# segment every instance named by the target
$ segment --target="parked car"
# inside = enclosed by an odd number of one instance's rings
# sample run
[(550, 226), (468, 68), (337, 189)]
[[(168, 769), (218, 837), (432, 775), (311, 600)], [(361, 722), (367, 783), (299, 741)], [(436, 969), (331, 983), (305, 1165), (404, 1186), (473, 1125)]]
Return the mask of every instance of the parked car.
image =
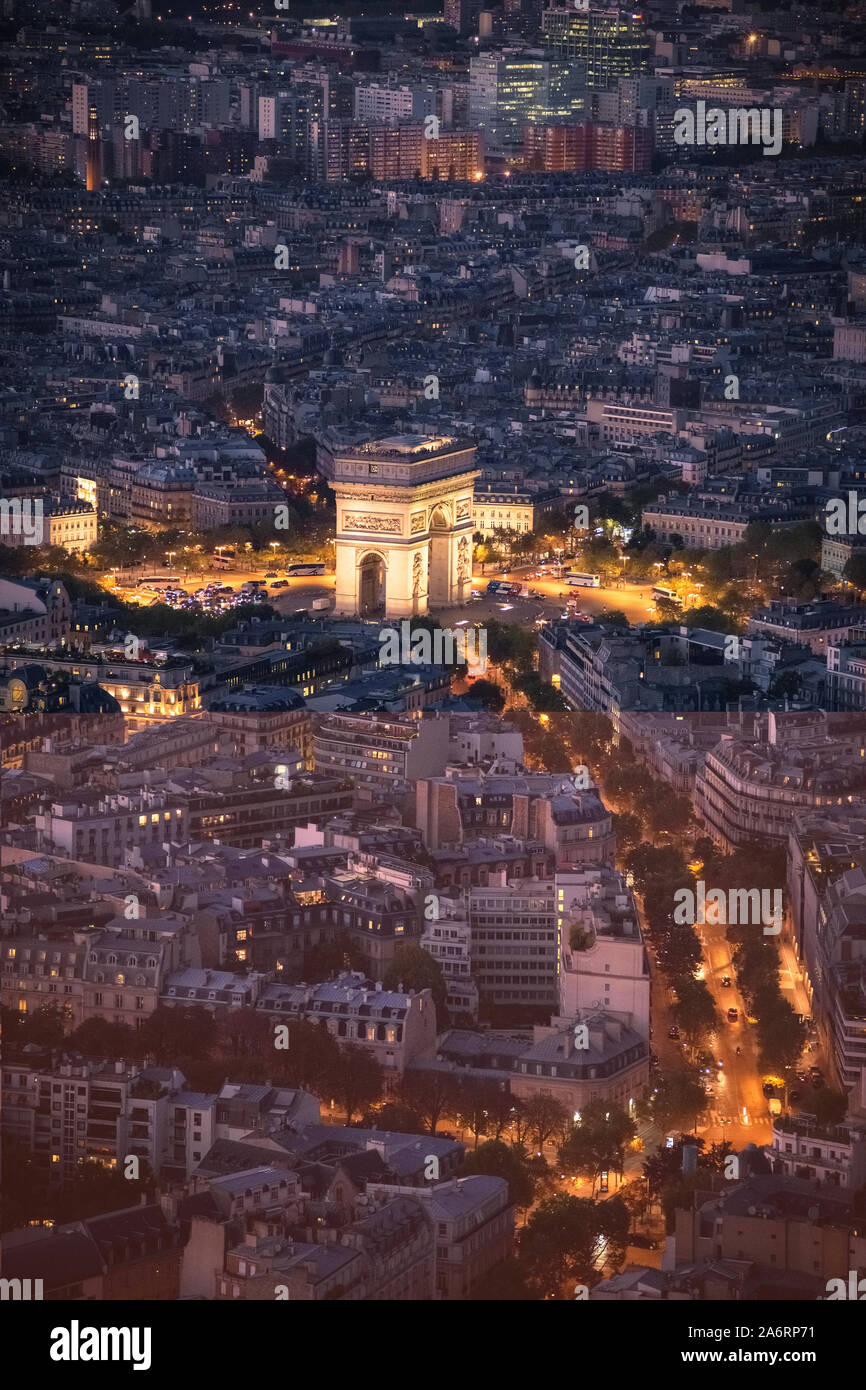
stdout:
[(738, 1010), (735, 1008), (729, 1008), (727, 1011), (727, 1018), (729, 1022), (737, 1022), (739, 1018)]
[(628, 1244), (633, 1247), (650, 1250), (654, 1250), (658, 1248), (658, 1243), (650, 1237), (641, 1233), (631, 1233), (628, 1238)]
[(721, 985), (723, 987), (731, 987), (732, 983), (731, 977), (728, 975), (722, 976)]

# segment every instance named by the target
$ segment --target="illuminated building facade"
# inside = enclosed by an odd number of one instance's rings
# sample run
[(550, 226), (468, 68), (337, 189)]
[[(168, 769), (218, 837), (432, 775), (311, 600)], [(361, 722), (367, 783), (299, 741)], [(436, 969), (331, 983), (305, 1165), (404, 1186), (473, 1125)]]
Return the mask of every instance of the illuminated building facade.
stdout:
[(337, 502), (336, 553), (336, 613), (406, 617), (465, 602), (471, 589), (474, 482), (479, 475), (475, 468), (475, 448), (454, 437), (411, 435), (406, 434), (373, 441), (334, 455), (327, 474)]
[(614, 86), (619, 78), (631, 78), (647, 70), (649, 51), (642, 15), (628, 11), (612, 9), (595, 9), (579, 10), (564, 7), (546, 10), (542, 16), (542, 27), (548, 44), (553, 52), (585, 66), (585, 84), (589, 90), (601, 90)]

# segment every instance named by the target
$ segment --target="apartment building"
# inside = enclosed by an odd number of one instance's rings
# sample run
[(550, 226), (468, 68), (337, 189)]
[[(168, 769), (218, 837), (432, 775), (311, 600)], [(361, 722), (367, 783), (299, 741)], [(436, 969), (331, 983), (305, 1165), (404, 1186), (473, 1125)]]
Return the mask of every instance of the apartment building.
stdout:
[(800, 604), (793, 604), (780, 600), (774, 600), (765, 608), (756, 610), (748, 619), (748, 631), (807, 646), (816, 655), (826, 655), (830, 648), (848, 641), (854, 631), (862, 628), (866, 622), (866, 606), (841, 604), (831, 600)]
[(353, 800), (352, 790), (342, 777), (311, 773), (287, 778), (288, 787), (276, 787), (273, 780), (257, 784), (251, 780), (245, 785), (222, 789), (206, 788), (203, 782), (200, 790), (188, 790), (176, 795), (187, 839), (219, 841), (241, 847), (258, 847), (263, 839), (286, 834), (295, 828), (352, 806)]
[(420, 1200), (433, 1225), (436, 1242), (435, 1275), (435, 1297), (440, 1300), (459, 1300), (467, 1297), (476, 1283), (496, 1265), (513, 1254), (515, 1211), (509, 1199), (508, 1184), (504, 1179), (484, 1174), (429, 1184), (422, 1189), (384, 1186), (376, 1183), (367, 1184), (367, 1195), (372, 1198), (400, 1194)]
[[(60, 581), (47, 581), (0, 578), (0, 644), (30, 644), (41, 649), (54, 647), (70, 633), (72, 621), (72, 601), (67, 589)], [(3, 661), (12, 668), (16, 663), (14, 657), (6, 656)], [(34, 659), (29, 656), (17, 664)]]
[(503, 873), (484, 887), (471, 888), (468, 895), (471, 932), (471, 952), (472, 974), (477, 983), (480, 999), (492, 1005), (521, 1005), (551, 1012), (557, 1006), (557, 968), (558, 960), (553, 882), (546, 880), (507, 880)]
[(69, 793), (51, 802), (34, 817), (39, 849), (65, 858), (118, 867), (125, 863), (129, 850), (149, 845), (161, 845), (164, 841), (191, 838), (187, 833), (189, 807), (178, 803), (179, 798), (156, 792), (133, 794), (101, 795), (97, 793)]
[(431, 895), (436, 908), (436, 916), (425, 922), (420, 944), (441, 966), (447, 990), (446, 1007), (449, 1017), (475, 1021), (478, 1015), (479, 994), (478, 987), (472, 972), (472, 931), (464, 898), (452, 899), (441, 894)]
[(121, 1301), (126, 1302), (175, 1301), (179, 1297), (183, 1234), (168, 1202), (163, 1200), (51, 1227), (3, 1233), (3, 1279), (41, 1279), (45, 1301)]
[(521, 489), (517, 484), (506, 486), (489, 483), (477, 483), (474, 492), (474, 527), (485, 536), (494, 536), (497, 531), (508, 530), (527, 532), (538, 530), (544, 519), (561, 500), (558, 489), (535, 492)]
[[(196, 711), (201, 707), (199, 680), (192, 662), (174, 658), (164, 662), (116, 660), (91, 655), (52, 657), (39, 654), (38, 661), (45, 669), (66, 674), (74, 681), (94, 681), (117, 700), (132, 732)], [(34, 660), (33, 656), (17, 656), (11, 653), (6, 659), (8, 666), (13, 670)]]
[(417, 1062), (414, 1069), (446, 1069), (456, 1076), (468, 1075), (507, 1086), (513, 1096), (525, 1101), (544, 1094), (558, 1099), (570, 1113), (578, 1112), (591, 1100), (609, 1101), (632, 1114), (635, 1102), (643, 1093), (649, 1081), (649, 1042), (635, 1031), (600, 1008), (580, 1019), (587, 1027), (587, 1047), (576, 1048), (574, 1023), (555, 1018), (550, 1026), (535, 1026), (531, 1043), (523, 1032), (487, 1031), (479, 1033), (453, 1029), (438, 1038), (436, 1062)]
[(773, 1122), (772, 1143), (767, 1151), (774, 1173), (807, 1180), (814, 1180), (824, 1185), (847, 1189), (852, 1194), (866, 1182), (866, 1124), (849, 1123), (824, 1127), (807, 1115), (776, 1117)]
[(419, 779), (416, 789), (416, 825), (421, 829), (426, 847), (432, 851), (466, 845), (490, 837), (510, 837), (517, 843), (531, 841), (553, 854), (557, 865), (611, 861), (616, 847), (611, 818), (595, 789), (579, 788), (575, 777), (518, 770), (503, 772), (496, 766), (468, 774), (461, 769), (448, 769), (448, 776)]
[(827, 1280), (836, 1277), (848, 1281), (849, 1271), (866, 1268), (866, 1236), (858, 1233), (860, 1225), (852, 1210), (850, 1193), (817, 1188), (815, 1182), (779, 1175), (754, 1175), (738, 1186), (712, 1196), (698, 1192), (690, 1205), (676, 1208), (672, 1251), (677, 1268), (705, 1261), (746, 1261), (757, 1267), (766, 1277), (798, 1276), (801, 1296), (817, 1298), (826, 1296)]
[(361, 974), (346, 972), (332, 981), (314, 986), (274, 984), (266, 985), (259, 995), (256, 1008), (274, 1019), (302, 1019), (323, 1025), (339, 1042), (356, 1043), (376, 1058), (389, 1076), (400, 1075), (414, 1058), (429, 1055), (435, 1049), (436, 1035), (435, 1007), (430, 991), (384, 990), (379, 982), (373, 985)]
[(3, 1067), (4, 1093), (2, 1124), (4, 1134), (21, 1141), (41, 1174), (53, 1182), (69, 1182), (82, 1162), (95, 1162), (110, 1170), (122, 1169), (123, 1158), (130, 1150), (134, 1084), (141, 1070), (124, 1062), (93, 1062), (80, 1058), (72, 1060), (59, 1058), (56, 1063), (6, 1062)]
[(450, 753), (450, 729), (448, 719), (428, 716), (417, 718), (382, 717), (372, 713), (355, 714), (336, 713), (315, 718), (313, 733), (313, 762), (317, 772), (334, 776), (341, 775), (354, 781), (377, 786), (393, 786), (396, 781), (410, 782), (443, 772)]
[(633, 895), (621, 874), (610, 868), (557, 871), (554, 884), (556, 903), (556, 938), (558, 962), (558, 1014), (564, 1019), (576, 1019), (599, 1007), (648, 1040), (650, 1029), (650, 977), (649, 966)]
[(312, 752), (311, 721), (302, 697), (294, 691), (267, 687), (253, 687), (222, 695), (210, 703), (205, 716), (207, 723), (214, 726), (230, 739), (233, 755), (242, 757), (265, 748), (292, 748), (298, 752), (308, 767)]
[(842, 730), (834, 726), (830, 737), (824, 715), (770, 714), (757, 720), (754, 736), (726, 733), (697, 770), (695, 785), (695, 808), (713, 839), (724, 848), (757, 843), (786, 843), (794, 811), (846, 806), (853, 815), (866, 799), (866, 736), (856, 729)]
[(826, 682), (826, 709), (835, 712), (856, 712), (866, 710), (866, 626), (851, 628), (846, 639), (829, 641), (826, 656), (827, 661)]

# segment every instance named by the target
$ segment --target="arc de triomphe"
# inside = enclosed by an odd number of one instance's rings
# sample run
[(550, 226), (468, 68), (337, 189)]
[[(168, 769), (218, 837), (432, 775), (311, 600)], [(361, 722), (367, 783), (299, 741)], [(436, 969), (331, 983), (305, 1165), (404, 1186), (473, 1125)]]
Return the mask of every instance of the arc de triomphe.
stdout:
[(474, 469), (475, 449), (468, 441), (446, 436), (396, 435), (333, 453), (326, 475), (336, 495), (336, 614), (404, 618), (467, 601), (471, 589), (474, 480), (481, 474)]

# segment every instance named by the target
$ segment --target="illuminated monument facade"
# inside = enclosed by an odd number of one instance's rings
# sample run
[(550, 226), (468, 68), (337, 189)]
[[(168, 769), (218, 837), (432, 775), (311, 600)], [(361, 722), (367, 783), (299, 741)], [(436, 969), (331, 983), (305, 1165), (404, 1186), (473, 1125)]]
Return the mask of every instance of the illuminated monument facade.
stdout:
[(477, 477), (474, 446), (452, 436), (396, 435), (334, 453), (326, 474), (336, 496), (336, 614), (403, 618), (466, 602), (471, 588), (474, 483)]

